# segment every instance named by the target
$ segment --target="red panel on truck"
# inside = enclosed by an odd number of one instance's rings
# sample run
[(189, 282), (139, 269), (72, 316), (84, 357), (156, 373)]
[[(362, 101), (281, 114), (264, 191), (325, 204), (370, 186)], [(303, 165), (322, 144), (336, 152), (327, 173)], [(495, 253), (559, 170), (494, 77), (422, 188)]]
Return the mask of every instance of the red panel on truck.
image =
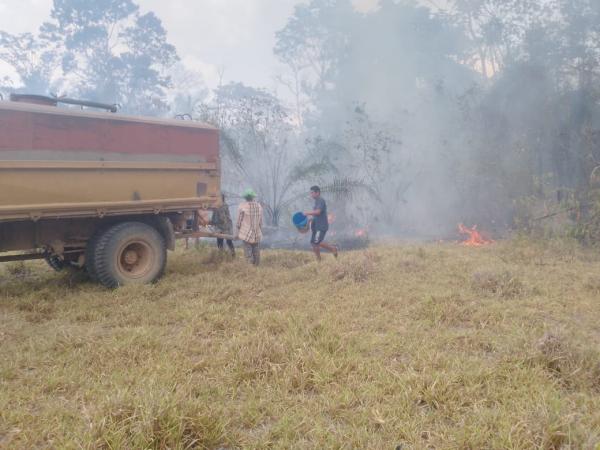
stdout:
[(217, 161), (219, 156), (218, 129), (195, 122), (165, 119), (152, 119), (104, 113), (83, 112), (71, 109), (7, 102), (0, 102), (0, 152), (28, 152), (38, 155), (48, 152), (49, 160), (53, 152), (74, 152), (73, 158), (77, 159), (76, 153), (94, 154), (103, 159), (109, 160), (114, 158), (110, 154), (130, 155), (139, 157), (145, 155), (158, 155), (188, 157), (201, 161)]

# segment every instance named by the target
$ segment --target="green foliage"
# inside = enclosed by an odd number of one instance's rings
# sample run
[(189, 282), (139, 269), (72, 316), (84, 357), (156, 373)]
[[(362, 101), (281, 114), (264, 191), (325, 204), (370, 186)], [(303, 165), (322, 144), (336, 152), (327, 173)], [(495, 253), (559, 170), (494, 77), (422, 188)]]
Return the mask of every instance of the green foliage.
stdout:
[[(600, 76), (600, 49), (597, 38), (600, 13), (593, 0), (451, 1), (439, 6), (435, 13), (414, 3), (382, 1), (377, 9), (361, 15), (335, 0), (314, 0), (298, 8), (277, 36), (276, 54), (297, 77), (308, 81), (300, 85), (314, 107), (306, 116), (307, 127), (319, 149), (333, 167), (332, 174), (360, 179), (371, 187), (376, 202), (369, 198), (371, 210), (381, 207), (384, 213), (402, 211), (398, 218), (385, 215), (385, 222), (401, 225), (427, 205), (429, 215), (420, 222), (467, 220), (493, 229), (519, 228), (539, 231), (545, 228), (536, 218), (561, 207), (560, 193), (573, 192), (579, 199), (587, 196), (589, 174), (600, 160), (600, 115), (598, 83)], [(588, 222), (577, 233), (596, 240)], [(551, 231), (569, 224), (567, 220), (556, 221)]]
[(216, 125), (221, 129), (221, 146), (224, 163), (223, 177), (226, 190), (238, 192), (245, 186), (252, 186), (264, 207), (271, 225), (278, 226), (280, 217), (291, 200), (297, 196), (297, 183), (305, 180), (312, 174), (321, 172), (323, 168), (317, 162), (306, 159), (297, 135), (289, 119), (289, 112), (279, 99), (264, 89), (256, 89), (240, 83), (231, 83), (217, 87), (211, 102), (200, 105), (196, 112), (200, 119)]
[(347, 177), (335, 177), (331, 182), (321, 186), (321, 191), (327, 193), (331, 193), (334, 197), (339, 199), (343, 198), (351, 201), (357, 195), (362, 192), (365, 192), (369, 194), (373, 194), (372, 190), (368, 184), (361, 180), (354, 179)]

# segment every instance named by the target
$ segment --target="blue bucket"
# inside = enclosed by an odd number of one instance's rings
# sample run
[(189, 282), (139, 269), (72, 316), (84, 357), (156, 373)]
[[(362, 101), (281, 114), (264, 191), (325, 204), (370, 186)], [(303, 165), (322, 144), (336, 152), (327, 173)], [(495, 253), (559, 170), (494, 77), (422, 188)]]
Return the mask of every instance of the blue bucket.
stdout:
[(294, 225), (299, 231), (304, 232), (302, 231), (307, 231), (308, 229), (309, 218), (301, 212), (298, 212), (293, 215), (292, 220), (292, 221)]

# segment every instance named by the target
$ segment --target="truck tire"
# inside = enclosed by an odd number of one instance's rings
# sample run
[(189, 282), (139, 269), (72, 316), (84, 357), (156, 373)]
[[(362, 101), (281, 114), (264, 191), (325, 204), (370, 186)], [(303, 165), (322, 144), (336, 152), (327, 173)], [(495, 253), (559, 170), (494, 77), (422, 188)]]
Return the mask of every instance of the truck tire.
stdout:
[(119, 286), (134, 284), (145, 284), (153, 282), (163, 275), (166, 263), (166, 245), (164, 239), (156, 229), (144, 223), (138, 222), (124, 222), (108, 229), (99, 235), (92, 250), (93, 258), (91, 269), (100, 283), (109, 288), (115, 288)]
[(103, 233), (104, 229), (95, 233), (88, 242), (85, 249), (85, 268), (90, 279), (95, 282), (98, 282), (98, 278), (95, 266), (95, 250), (99, 239)]

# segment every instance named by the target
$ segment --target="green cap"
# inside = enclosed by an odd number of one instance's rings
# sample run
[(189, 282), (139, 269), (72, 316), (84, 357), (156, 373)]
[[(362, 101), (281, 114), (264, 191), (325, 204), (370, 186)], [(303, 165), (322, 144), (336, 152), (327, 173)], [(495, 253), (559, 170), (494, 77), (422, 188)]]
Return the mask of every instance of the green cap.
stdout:
[(242, 197), (246, 199), (247, 198), (254, 198), (257, 196), (253, 189), (249, 188), (243, 192)]

